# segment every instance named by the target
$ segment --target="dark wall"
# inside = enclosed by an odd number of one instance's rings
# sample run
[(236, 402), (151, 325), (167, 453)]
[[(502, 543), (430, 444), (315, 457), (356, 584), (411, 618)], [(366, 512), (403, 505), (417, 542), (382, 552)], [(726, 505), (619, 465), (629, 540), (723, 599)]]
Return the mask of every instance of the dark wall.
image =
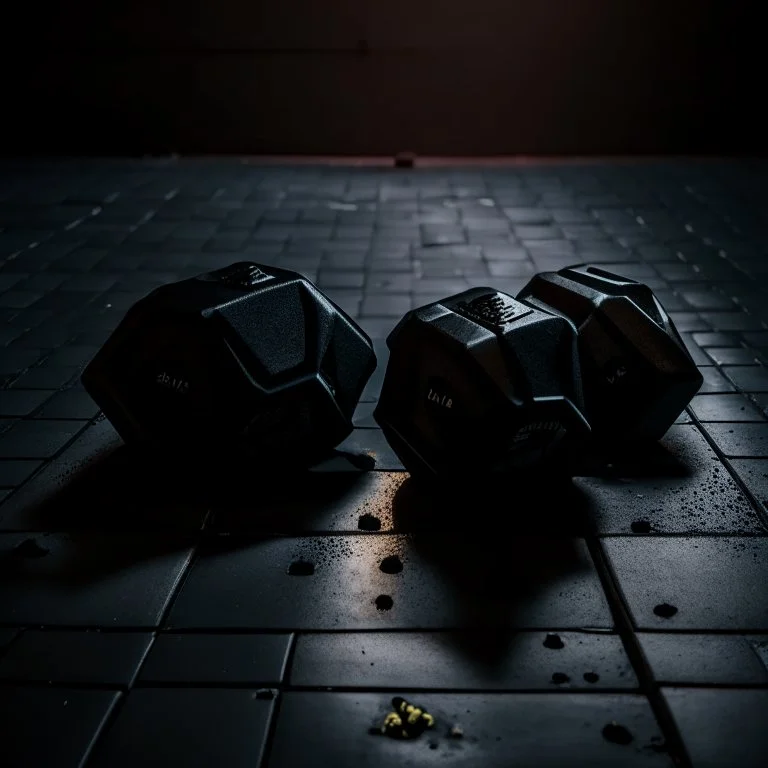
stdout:
[(758, 66), (765, 70), (757, 20), (746, 3), (709, 0), (372, 0), (73, 0), (66, 4), (27, 3), (1, 24), (4, 145), (5, 152), (387, 154), (409, 149), (424, 154), (551, 154), (566, 153), (755, 152), (766, 133)]

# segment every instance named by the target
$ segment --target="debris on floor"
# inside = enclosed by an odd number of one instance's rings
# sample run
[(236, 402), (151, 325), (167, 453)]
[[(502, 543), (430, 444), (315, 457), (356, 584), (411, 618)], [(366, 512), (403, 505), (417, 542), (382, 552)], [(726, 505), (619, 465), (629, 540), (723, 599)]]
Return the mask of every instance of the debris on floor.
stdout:
[(393, 697), (392, 702), (393, 711), (387, 714), (381, 727), (380, 732), (384, 735), (397, 739), (413, 739), (417, 738), (428, 729), (433, 728), (435, 724), (435, 719), (421, 707), (412, 704), (401, 697)]

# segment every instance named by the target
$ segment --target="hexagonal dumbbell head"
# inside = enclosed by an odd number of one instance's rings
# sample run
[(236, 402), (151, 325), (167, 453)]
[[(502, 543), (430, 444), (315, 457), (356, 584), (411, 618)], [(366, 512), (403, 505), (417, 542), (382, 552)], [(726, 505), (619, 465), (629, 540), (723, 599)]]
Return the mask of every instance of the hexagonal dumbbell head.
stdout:
[(263, 458), (281, 460), (287, 454), (298, 460), (330, 450), (351, 432), (354, 408), (377, 363), (371, 341), (356, 323), (300, 274), (243, 261), (219, 270), (160, 287), (134, 305), (85, 370), (81, 379), (86, 389), (126, 442), (137, 441), (200, 445), (240, 446)]
[(518, 299), (569, 319), (579, 328), (579, 347), (587, 412), (594, 438), (615, 441), (655, 440), (662, 437), (700, 388), (703, 380), (673, 323), (649, 287), (643, 284), (590, 265), (582, 264), (551, 272), (539, 273), (518, 293)]
[(524, 303), (490, 288), (476, 288), (407, 313), (387, 339), (390, 357), (374, 417), (403, 464), (414, 475), (453, 479), (457, 476), (495, 474), (529, 467), (555, 455), (564, 438), (590, 432), (583, 414), (579, 367), (576, 351), (576, 329), (570, 321)]

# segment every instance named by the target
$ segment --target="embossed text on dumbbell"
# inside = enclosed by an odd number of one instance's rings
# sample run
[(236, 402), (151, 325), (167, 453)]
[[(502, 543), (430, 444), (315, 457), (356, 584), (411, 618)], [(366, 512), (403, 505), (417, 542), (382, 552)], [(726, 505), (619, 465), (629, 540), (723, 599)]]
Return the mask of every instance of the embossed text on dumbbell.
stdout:
[(508, 324), (532, 313), (531, 309), (504, 294), (495, 294), (482, 296), (467, 302), (457, 303), (456, 310), (471, 319), (478, 321), (494, 328), (502, 328)]
[(172, 377), (165, 372), (162, 372), (157, 375), (156, 382), (166, 388), (181, 393), (186, 394), (190, 388), (189, 382), (185, 380)]

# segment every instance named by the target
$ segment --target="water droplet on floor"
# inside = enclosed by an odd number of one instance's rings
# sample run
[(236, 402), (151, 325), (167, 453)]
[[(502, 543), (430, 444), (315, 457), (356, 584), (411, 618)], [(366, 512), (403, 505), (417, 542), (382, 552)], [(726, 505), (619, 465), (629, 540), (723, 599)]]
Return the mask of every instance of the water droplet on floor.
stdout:
[(667, 603), (661, 603), (663, 604), (656, 605), (653, 610), (654, 614), (660, 617), (665, 618), (670, 618), (675, 615), (678, 611), (677, 607)]
[(552, 633), (548, 633), (545, 638), (543, 643), (544, 647), (551, 649), (560, 649), (564, 648), (564, 644), (562, 640), (558, 634)]
[(559, 685), (567, 683), (571, 680), (566, 674), (558, 672), (554, 672), (552, 676), (552, 682)]
[(381, 521), (376, 516), (366, 513), (359, 517), (358, 526), (359, 530), (373, 531), (377, 531), (381, 529)]
[(384, 558), (380, 565), (380, 570), (385, 573), (390, 574), (395, 574), (400, 572), (403, 570), (403, 566), (402, 562), (398, 556), (394, 555)]
[(613, 721), (605, 726), (602, 731), (602, 735), (607, 741), (618, 744), (626, 745), (632, 742), (633, 736), (627, 728)]
[(378, 610), (383, 611), (390, 610), (393, 606), (393, 600), (391, 596), (387, 595), (380, 595), (375, 599), (375, 603)]
[(631, 529), (633, 533), (649, 533), (651, 530), (651, 523), (646, 520), (638, 520), (631, 523)]
[(309, 576), (314, 574), (315, 570), (314, 564), (310, 562), (302, 560), (295, 560), (289, 567), (287, 573), (293, 576)]
[(589, 683), (597, 683), (599, 680), (599, 675), (594, 672), (585, 672), (583, 676), (585, 681)]

